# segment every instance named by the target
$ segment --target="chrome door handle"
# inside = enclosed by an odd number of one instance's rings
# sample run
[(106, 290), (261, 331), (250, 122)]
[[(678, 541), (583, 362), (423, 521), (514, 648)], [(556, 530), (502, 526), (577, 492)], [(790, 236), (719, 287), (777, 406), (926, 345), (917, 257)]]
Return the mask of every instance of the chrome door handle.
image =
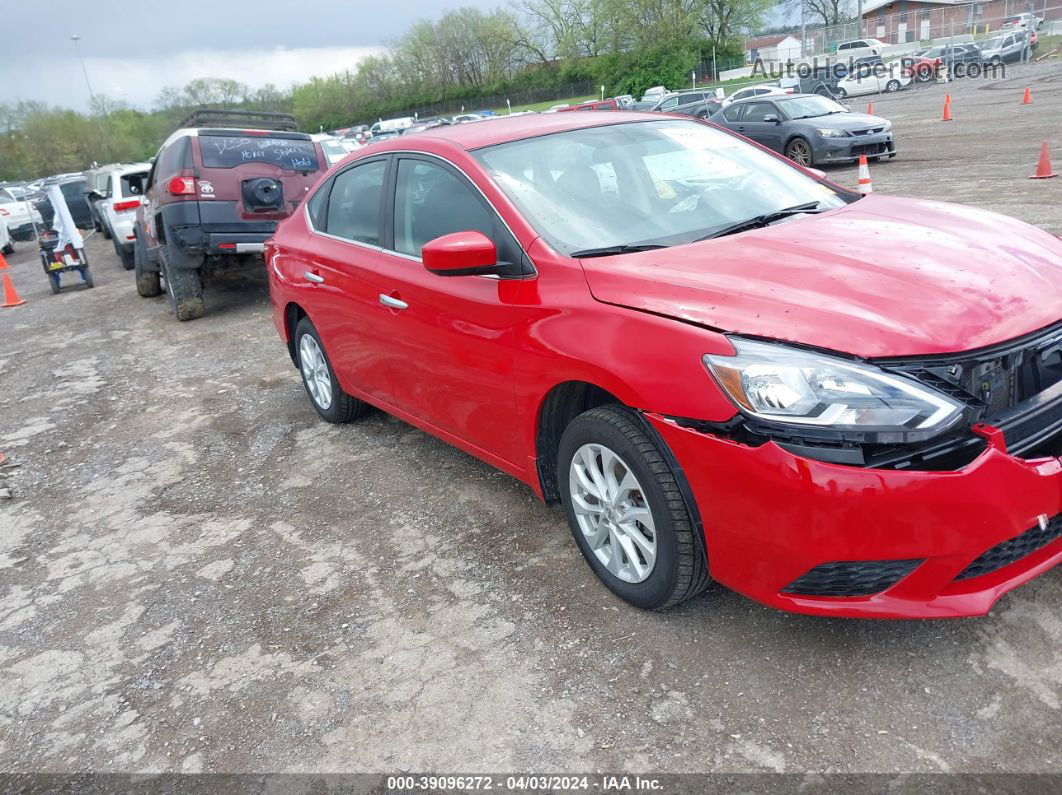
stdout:
[(396, 310), (403, 310), (408, 308), (408, 304), (405, 302), (387, 295), (385, 294), (379, 294), (379, 302), (383, 305)]
[(305, 279), (313, 283), (318, 284), (324, 283), (325, 279), (317, 274), (308, 271), (303, 274)]

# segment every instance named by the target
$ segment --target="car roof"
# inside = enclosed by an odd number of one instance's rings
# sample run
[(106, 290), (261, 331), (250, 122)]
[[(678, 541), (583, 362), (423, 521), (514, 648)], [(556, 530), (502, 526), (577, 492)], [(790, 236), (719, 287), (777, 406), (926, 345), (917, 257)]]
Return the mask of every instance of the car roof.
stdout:
[[(484, 123), (445, 126), (429, 129), (417, 134), (416, 140), (442, 139), (466, 150), (473, 150), (489, 146), (550, 134), (627, 122), (646, 121), (658, 121), (668, 117), (658, 113), (646, 113), (626, 111), (614, 111), (607, 113), (568, 113), (534, 114), (495, 117)], [(396, 141), (381, 145), (377, 151), (383, 151), (390, 148), (399, 148), (412, 138), (401, 138)]]

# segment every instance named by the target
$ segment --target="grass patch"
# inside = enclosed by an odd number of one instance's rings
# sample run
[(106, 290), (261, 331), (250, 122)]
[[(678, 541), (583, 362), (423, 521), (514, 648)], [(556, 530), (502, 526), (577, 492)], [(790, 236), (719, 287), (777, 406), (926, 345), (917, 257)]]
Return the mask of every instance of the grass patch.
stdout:
[[(517, 105), (515, 104), (511, 107), (514, 112), (530, 110), (540, 112), (547, 110), (554, 105), (561, 104), (573, 105), (590, 101), (598, 100), (601, 95), (554, 99), (532, 104)], [(504, 115), (508, 113), (508, 109), (505, 105), (501, 107), (493, 109), (495, 114), (500, 115)]]

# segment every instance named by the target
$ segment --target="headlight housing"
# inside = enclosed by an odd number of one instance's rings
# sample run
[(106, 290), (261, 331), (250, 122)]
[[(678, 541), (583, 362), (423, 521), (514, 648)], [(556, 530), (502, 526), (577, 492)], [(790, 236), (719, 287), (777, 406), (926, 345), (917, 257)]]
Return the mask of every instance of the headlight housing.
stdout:
[(773, 424), (784, 424), (795, 435), (839, 437), (864, 442), (891, 444), (920, 441), (936, 436), (956, 424), (963, 415), (963, 405), (947, 396), (902, 376), (885, 372), (876, 366), (776, 344), (731, 338), (736, 356), (704, 355), (704, 364), (725, 392), (745, 415)]
[(815, 128), (819, 136), (827, 138), (833, 138), (848, 137), (848, 133), (843, 130), (827, 128)]

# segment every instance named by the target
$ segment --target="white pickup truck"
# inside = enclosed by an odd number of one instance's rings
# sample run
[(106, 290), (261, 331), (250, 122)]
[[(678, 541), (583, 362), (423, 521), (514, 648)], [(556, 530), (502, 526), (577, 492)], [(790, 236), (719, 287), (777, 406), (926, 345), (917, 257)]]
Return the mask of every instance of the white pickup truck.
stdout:
[(1043, 24), (1043, 19), (1029, 13), (1024, 13), (1006, 17), (1000, 28), (1004, 30), (1022, 30), (1026, 29), (1039, 30)]

